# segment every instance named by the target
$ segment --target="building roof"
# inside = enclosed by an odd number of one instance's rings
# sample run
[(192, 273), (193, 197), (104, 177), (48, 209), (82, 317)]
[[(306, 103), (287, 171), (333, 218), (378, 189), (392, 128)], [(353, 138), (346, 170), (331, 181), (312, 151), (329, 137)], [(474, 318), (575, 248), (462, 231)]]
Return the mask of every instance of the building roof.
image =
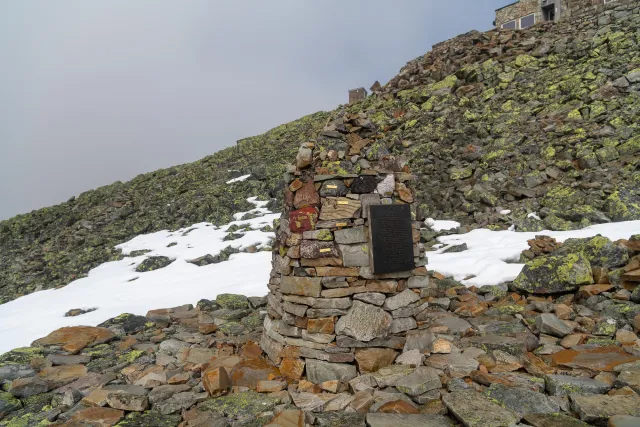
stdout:
[(499, 8), (495, 10), (496, 12), (503, 9), (513, 5), (519, 3), (520, 0), (517, 0), (513, 2)]

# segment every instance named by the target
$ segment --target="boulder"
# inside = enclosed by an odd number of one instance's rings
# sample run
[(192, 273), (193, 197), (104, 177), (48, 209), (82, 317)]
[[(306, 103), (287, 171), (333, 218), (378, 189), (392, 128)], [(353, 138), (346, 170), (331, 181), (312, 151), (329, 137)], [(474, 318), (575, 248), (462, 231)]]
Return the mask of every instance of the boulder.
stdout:
[(528, 262), (520, 273), (513, 282), (513, 286), (517, 289), (523, 291), (536, 294), (550, 294), (568, 292), (577, 290), (580, 286), (593, 284), (593, 279), (591, 266), (586, 256), (581, 253), (576, 254), (572, 254), (557, 256), (551, 255), (538, 257)]

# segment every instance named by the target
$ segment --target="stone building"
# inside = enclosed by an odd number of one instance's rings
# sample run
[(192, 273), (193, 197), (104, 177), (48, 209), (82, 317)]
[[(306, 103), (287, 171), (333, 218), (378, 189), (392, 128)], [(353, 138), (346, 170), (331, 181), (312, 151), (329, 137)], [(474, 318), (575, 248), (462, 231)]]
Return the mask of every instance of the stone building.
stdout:
[(496, 10), (496, 17), (494, 23), (498, 29), (524, 29), (541, 22), (553, 22), (578, 14), (586, 10), (592, 11), (594, 9), (616, 3), (622, 0), (519, 0)]
[(360, 101), (365, 99), (368, 94), (365, 88), (361, 87), (359, 88), (349, 90), (349, 104)]

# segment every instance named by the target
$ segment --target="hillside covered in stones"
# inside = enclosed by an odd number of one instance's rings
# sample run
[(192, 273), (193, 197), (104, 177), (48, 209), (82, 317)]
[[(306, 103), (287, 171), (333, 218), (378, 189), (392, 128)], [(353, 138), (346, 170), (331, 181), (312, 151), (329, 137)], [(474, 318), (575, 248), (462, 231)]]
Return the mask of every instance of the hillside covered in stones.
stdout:
[[(572, 229), (595, 223), (640, 218), (640, 174), (638, 170), (640, 98), (640, 16), (635, 2), (626, 0), (607, 5), (600, 15), (578, 17), (556, 24), (541, 24), (522, 31), (471, 32), (436, 46), (429, 53), (407, 64), (394, 79), (361, 102), (331, 112), (314, 114), (246, 140), (194, 163), (161, 170), (81, 194), (67, 202), (0, 222), (0, 303), (40, 289), (63, 286), (103, 262), (120, 256), (113, 246), (143, 232), (183, 227), (199, 221), (226, 222), (233, 212), (247, 209), (246, 197), (273, 198), (271, 207), (278, 210), (283, 186), (281, 174), (301, 143), (318, 136), (344, 148), (335, 164), (336, 171), (343, 167), (342, 159), (349, 154), (340, 123), (341, 114), (364, 112), (374, 125), (371, 137), (363, 140), (358, 168), (389, 153), (406, 157), (419, 180), (416, 187), (423, 214), (436, 218), (457, 220), (469, 228), (484, 227), (503, 229), (515, 224), (517, 230), (527, 231)], [(252, 174), (247, 180), (231, 184), (225, 182), (243, 174)]]

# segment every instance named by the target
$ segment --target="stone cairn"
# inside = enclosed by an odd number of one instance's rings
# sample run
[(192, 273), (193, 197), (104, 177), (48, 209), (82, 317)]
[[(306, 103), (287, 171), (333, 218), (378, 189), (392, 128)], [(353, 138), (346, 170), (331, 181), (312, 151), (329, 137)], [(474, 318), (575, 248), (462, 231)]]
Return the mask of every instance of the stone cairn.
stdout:
[[(428, 306), (422, 299), (429, 296), (429, 279), (427, 275), (424, 247), (420, 242), (420, 222), (416, 221), (415, 198), (411, 186), (415, 179), (410, 173), (406, 162), (389, 154), (377, 133), (375, 125), (363, 114), (343, 113), (327, 125), (315, 142), (305, 142), (299, 149), (295, 163), (287, 167), (284, 211), (278, 227), (269, 284), (268, 313), (265, 319), (261, 345), (272, 361), (280, 365), (282, 373), (293, 379), (300, 379), (305, 371), (308, 380), (316, 384), (328, 381), (349, 381), (360, 373), (374, 371), (393, 362), (400, 349), (421, 349), (420, 313)], [(413, 270), (384, 274), (373, 274), (369, 206), (379, 204), (410, 204), (412, 214)]]

